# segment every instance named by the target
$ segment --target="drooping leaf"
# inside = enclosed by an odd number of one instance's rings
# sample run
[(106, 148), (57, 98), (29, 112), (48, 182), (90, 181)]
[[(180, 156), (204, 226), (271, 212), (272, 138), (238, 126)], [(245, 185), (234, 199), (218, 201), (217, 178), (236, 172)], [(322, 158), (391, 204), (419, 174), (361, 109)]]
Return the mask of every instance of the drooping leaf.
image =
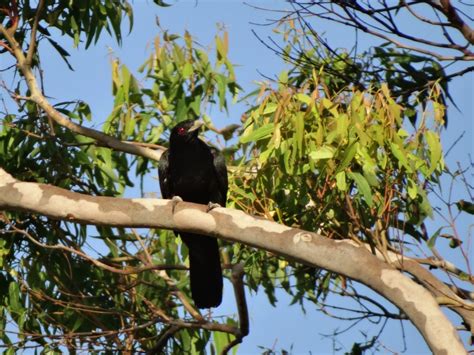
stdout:
[(249, 133), (240, 137), (240, 143), (244, 143), (243, 144), (251, 142), (256, 142), (256, 141), (270, 137), (272, 132), (274, 128), (274, 124), (271, 123), (264, 125)]

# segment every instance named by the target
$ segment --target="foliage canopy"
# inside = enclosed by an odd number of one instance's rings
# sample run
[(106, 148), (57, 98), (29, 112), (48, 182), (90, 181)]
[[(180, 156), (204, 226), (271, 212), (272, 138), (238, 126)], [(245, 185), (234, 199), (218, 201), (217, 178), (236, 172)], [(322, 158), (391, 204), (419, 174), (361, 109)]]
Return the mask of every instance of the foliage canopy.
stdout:
[[(439, 187), (441, 175), (449, 173), (444, 163), (439, 131), (446, 123), (445, 102), (450, 98), (442, 67), (436, 59), (400, 50), (388, 44), (354, 57), (343, 51), (330, 51), (314, 33), (290, 21), (276, 28), (283, 35), (281, 53), (292, 67), (270, 82), (262, 82), (258, 89), (241, 99), (251, 102), (239, 125), (232, 124), (222, 129), (215, 128), (209, 106), (225, 112), (242, 91), (229, 58), (229, 35), (223, 30), (216, 35), (213, 52), (198, 44), (192, 34), (176, 35), (165, 30), (154, 39), (152, 52), (135, 74), (116, 58), (111, 63), (114, 105), (100, 132), (129, 144), (160, 149), (166, 144), (168, 129), (181, 119), (202, 117), (225, 153), (231, 173), (228, 206), (335, 239), (351, 239), (357, 243), (367, 243), (374, 252), (416, 255), (418, 250), (433, 251), (441, 231), (429, 235), (424, 224), (427, 217), (432, 217), (434, 208), (429, 193)], [(182, 301), (188, 298), (187, 252), (169, 230), (130, 230), (103, 226), (93, 227), (17, 212), (2, 212), (0, 243), (0, 343), (11, 353), (31, 345), (47, 350), (111, 350), (134, 351), (155, 349), (159, 345), (175, 353), (203, 351), (211, 340), (211, 333), (194, 321)], [(133, 7), (126, 1), (38, 1), (20, 0), (1, 5), (1, 52), (19, 67), (11, 87), (3, 87), (13, 99), (1, 118), (0, 147), (0, 166), (18, 179), (49, 184), (89, 195), (122, 196), (126, 189), (156, 173), (156, 161), (116, 149), (90, 135), (60, 124), (30, 97), (34, 92), (28, 71), (41, 78), (41, 49), (50, 44), (67, 63), (69, 51), (58, 43), (57, 36), (70, 37), (74, 46), (86, 50), (108, 31), (121, 43), (124, 22), (133, 27)], [(281, 288), (291, 295), (293, 303), (304, 305), (308, 301), (323, 309), (331, 293), (348, 295), (355, 289), (345, 277), (270, 256), (264, 251), (222, 243), (224, 264), (245, 263), (245, 285), (254, 290), (263, 288), (272, 304), (276, 303), (275, 289)], [(80, 128), (95, 122), (86, 101), (53, 101), (53, 109)], [(234, 334), (213, 332), (211, 347), (222, 352)], [(469, 272), (451, 272), (451, 277), (473, 281)], [(464, 253), (460, 239), (455, 235), (449, 240)], [(218, 320), (225, 325), (236, 326), (236, 318)], [(17, 51), (23, 52), (25, 61), (21, 63)], [(403, 313), (386, 317), (404, 319)], [(466, 200), (459, 210), (468, 211)]]

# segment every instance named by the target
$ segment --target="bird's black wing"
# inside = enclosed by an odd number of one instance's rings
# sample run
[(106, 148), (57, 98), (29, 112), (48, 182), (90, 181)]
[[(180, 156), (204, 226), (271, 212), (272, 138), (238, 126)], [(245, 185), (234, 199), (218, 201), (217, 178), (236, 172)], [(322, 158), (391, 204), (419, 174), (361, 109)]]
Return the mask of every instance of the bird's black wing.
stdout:
[(172, 185), (171, 187), (172, 182), (170, 181), (169, 160), (169, 151), (167, 150), (162, 154), (158, 163), (159, 180), (162, 198), (169, 199), (173, 197), (172, 190)]
[(209, 147), (210, 151), (213, 156), (213, 163), (217, 179), (217, 187), (218, 193), (211, 200), (218, 203), (223, 207), (225, 207), (226, 203), (228, 187), (228, 178), (224, 155), (220, 151), (213, 147)]

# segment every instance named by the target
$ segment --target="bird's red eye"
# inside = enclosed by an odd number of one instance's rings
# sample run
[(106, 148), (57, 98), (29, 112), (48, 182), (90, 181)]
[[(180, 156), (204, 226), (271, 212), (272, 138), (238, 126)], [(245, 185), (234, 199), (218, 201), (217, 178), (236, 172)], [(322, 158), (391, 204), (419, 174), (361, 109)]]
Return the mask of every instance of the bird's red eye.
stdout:
[(180, 135), (184, 135), (186, 133), (186, 129), (182, 127), (180, 127), (179, 129), (178, 127), (177, 133)]

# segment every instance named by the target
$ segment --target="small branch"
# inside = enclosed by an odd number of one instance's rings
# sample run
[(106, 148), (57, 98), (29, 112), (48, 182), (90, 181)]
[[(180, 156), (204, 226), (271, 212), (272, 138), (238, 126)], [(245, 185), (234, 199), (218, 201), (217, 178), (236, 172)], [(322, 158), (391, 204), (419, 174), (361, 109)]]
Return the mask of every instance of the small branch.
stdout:
[(37, 41), (36, 35), (39, 22), (42, 12), (44, 4), (44, 0), (40, 0), (37, 7), (33, 24), (31, 27), (31, 33), (29, 47), (26, 58), (26, 64), (31, 68), (32, 60), (36, 47)]
[(443, 13), (449, 21), (451, 25), (460, 31), (466, 40), (468, 40), (470, 44), (474, 44), (474, 30), (468, 25), (464, 22), (458, 14), (456, 8), (452, 5), (450, 0), (439, 0), (440, 6), (438, 7)]
[(131, 141), (122, 141), (123, 143), (128, 144), (144, 147), (163, 151), (167, 149), (167, 148), (161, 145), (150, 143), (141, 142)]
[[(407, 8), (417, 18), (412, 5), (422, 4), (427, 5), (427, 0), (410, 2), (402, 1), (394, 7), (387, 6), (387, 2), (372, 2), (381, 5), (377, 9), (370, 1), (362, 2), (337, 0), (329, 1), (317, 1), (305, 2), (297, 0), (291, 0), (294, 10), (288, 11), (281, 21), (291, 17), (304, 18), (314, 16), (360, 30), (390, 42), (402, 49), (406, 49), (431, 56), (441, 61), (469, 61), (474, 59), (474, 53), (467, 46), (456, 43), (447, 36), (447, 42), (433, 41), (425, 37), (413, 35), (402, 31), (397, 25), (393, 14), (403, 8)], [(441, 27), (443, 31), (447, 26), (459, 29), (470, 43), (474, 36), (474, 30), (467, 25), (460, 17), (453, 6), (449, 7), (453, 10), (449, 15), (447, 9), (450, 5), (449, 0), (444, 0), (449, 6), (444, 8), (433, 1), (428, 2), (430, 7), (447, 15), (449, 23), (439, 23), (423, 17), (419, 20), (434, 26)], [(452, 56), (424, 48), (423, 45), (435, 48), (444, 48), (460, 52), (463, 54)], [(396, 37), (405, 40), (416, 43), (421, 45), (412, 45), (396, 39)], [(321, 8), (321, 11), (312, 10), (313, 7)]]
[(432, 266), (434, 267), (438, 267), (444, 270), (461, 278), (463, 276), (468, 279), (469, 282), (474, 283), (474, 276), (469, 274), (462, 270), (452, 263), (444, 259), (437, 253), (436, 257), (424, 258), (413, 258), (412, 260), (416, 261), (419, 263)]
[[(174, 294), (178, 297), (186, 310), (199, 322), (205, 322), (205, 320), (197, 309), (191, 305), (187, 298), (182, 291), (178, 289), (174, 280), (169, 277), (165, 270), (160, 270), (158, 273), (160, 277), (164, 279), (167, 284), (172, 290)], [(148, 251), (142, 239), (135, 229), (132, 229), (132, 231), (142, 247), (145, 255), (143, 261), (147, 266), (152, 267), (153, 263), (151, 256)]]
[(411, 4), (408, 4), (405, 0), (401, 0), (401, 2), (406, 9), (416, 18), (426, 23), (437, 26), (445, 26), (450, 24), (441, 22), (433, 21), (426, 17), (422, 16), (416, 12), (412, 9)]
[(456, 295), (464, 299), (467, 299), (473, 302), (474, 302), (474, 291), (470, 291), (453, 285), (446, 283), (444, 284), (449, 287)]
[(4, 48), (13, 55), (13, 51), (8, 44), (7, 45), (4, 41), (0, 41), (0, 47), (3, 47)]
[(353, 25), (349, 24), (348, 25), (358, 28), (363, 31), (376, 37), (378, 37), (392, 43), (398, 47), (401, 48), (425, 54), (433, 57), (441, 61), (453, 61), (457, 60), (462, 61), (469, 61), (474, 60), (474, 53), (461, 46), (435, 42), (418, 37), (411, 36), (398, 31), (394, 31), (393, 34), (402, 38), (415, 42), (430, 46), (451, 49), (460, 51), (464, 54), (460, 56), (447, 56), (419, 47), (409, 45), (401, 42), (392, 37), (382, 33), (381, 31), (377, 31), (362, 23), (352, 14), (344, 8), (345, 11)]
[[(98, 260), (93, 258), (79, 250), (59, 244), (54, 245), (50, 245), (42, 243), (37, 240), (28, 232), (17, 227), (13, 224), (9, 220), (6, 216), (2, 214), (0, 218), (6, 221), (11, 227), (15, 232), (23, 235), (36, 245), (45, 249), (60, 250), (65, 251), (69, 253), (77, 255), (90, 262), (96, 266), (103, 269), (117, 274), (125, 275), (138, 274), (150, 270), (158, 270), (162, 271), (176, 268), (174, 266), (166, 265), (148, 265), (143, 267), (137, 268), (119, 269), (104, 263)], [(3, 231), (4, 234), (8, 232)]]
[(171, 325), (161, 336), (158, 340), (158, 341), (153, 348), (146, 352), (146, 354), (150, 355), (161, 354), (165, 354), (164, 349), (169, 339), (176, 333), (183, 328), (177, 325)]
[(243, 281), (244, 271), (244, 267), (242, 263), (238, 263), (232, 267), (231, 281), (234, 289), (234, 293), (237, 305), (239, 318), (239, 330), (237, 334), (235, 339), (225, 346), (220, 355), (226, 355), (231, 348), (241, 343), (243, 338), (249, 334), (249, 324), (248, 309), (246, 301), (244, 285)]

